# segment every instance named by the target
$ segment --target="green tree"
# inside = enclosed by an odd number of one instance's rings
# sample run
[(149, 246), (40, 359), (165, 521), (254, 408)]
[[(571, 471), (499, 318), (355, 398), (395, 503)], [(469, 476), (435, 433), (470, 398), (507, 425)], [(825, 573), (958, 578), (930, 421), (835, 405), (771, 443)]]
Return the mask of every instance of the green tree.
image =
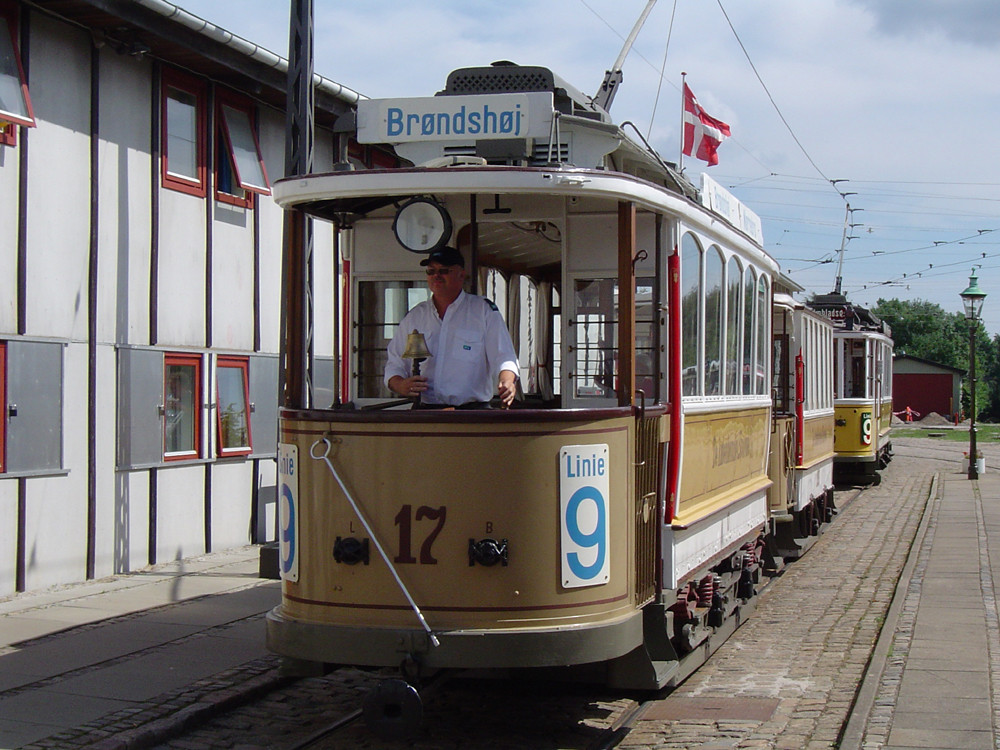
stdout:
[[(895, 354), (905, 354), (967, 371), (969, 367), (969, 324), (962, 313), (948, 313), (939, 305), (922, 300), (879, 299), (871, 311), (891, 326)], [(991, 340), (980, 321), (976, 330), (977, 388), (977, 418), (1000, 419), (1000, 394), (996, 385), (1000, 382), (1000, 336)], [(970, 412), (968, 377), (963, 382), (962, 407), (966, 414)]]

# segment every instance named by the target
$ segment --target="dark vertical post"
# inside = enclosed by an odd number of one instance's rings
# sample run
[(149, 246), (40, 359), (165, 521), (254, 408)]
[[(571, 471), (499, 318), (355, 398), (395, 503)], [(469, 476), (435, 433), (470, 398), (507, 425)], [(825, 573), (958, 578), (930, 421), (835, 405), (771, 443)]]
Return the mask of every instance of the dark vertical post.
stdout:
[(977, 320), (973, 318), (969, 320), (970, 338), (970, 427), (969, 435), (970, 443), (968, 474), (968, 479), (975, 480), (979, 479), (977, 461), (976, 408), (976, 336)]
[[(312, 221), (299, 211), (290, 210), (285, 213), (282, 297), (282, 404), (288, 408), (309, 408), (311, 404), (312, 344), (313, 305), (312, 300)], [(313, 170), (314, 99), (313, 84), (313, 0), (291, 0), (288, 81), (286, 107), (286, 144), (285, 167), (286, 175), (307, 175)]]
[(100, 195), (99, 187), (100, 93), (99, 79), (100, 51), (95, 45), (91, 47), (90, 135), (90, 226), (88, 272), (88, 406), (87, 410), (88, 428), (87, 459), (87, 534), (86, 579), (93, 579), (96, 575), (97, 454), (96, 435), (97, 430), (98, 328), (99, 199)]

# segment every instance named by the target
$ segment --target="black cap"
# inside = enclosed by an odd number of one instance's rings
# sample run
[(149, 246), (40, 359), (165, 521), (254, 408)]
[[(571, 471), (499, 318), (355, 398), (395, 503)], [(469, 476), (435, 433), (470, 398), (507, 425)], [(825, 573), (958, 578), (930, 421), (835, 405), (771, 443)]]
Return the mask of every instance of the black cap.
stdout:
[(446, 246), (430, 253), (424, 260), (420, 261), (420, 266), (426, 266), (433, 262), (438, 263), (444, 266), (460, 266), (464, 268), (465, 264), (464, 258), (459, 250), (452, 247)]

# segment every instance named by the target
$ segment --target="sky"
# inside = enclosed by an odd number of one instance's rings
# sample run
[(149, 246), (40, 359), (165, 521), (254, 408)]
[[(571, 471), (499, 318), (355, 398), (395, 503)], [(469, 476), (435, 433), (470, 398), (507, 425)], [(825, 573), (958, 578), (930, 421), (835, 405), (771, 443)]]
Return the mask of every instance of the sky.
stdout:
[[(1000, 333), (1000, 151), (994, 131), (1000, 118), (1000, 17), (993, 0), (658, 0), (623, 65), (624, 78), (610, 112), (615, 122), (631, 121), (666, 161), (679, 160), (681, 71), (706, 112), (730, 124), (732, 136), (721, 145), (716, 167), (685, 156), (682, 167), (694, 182), (704, 170), (762, 217), (765, 248), (807, 295), (833, 291), (839, 271), (842, 291), (856, 304), (871, 307), (880, 299), (929, 300), (950, 313), (961, 312), (961, 294), (974, 268), (986, 297), (982, 318), (991, 337)], [(370, 98), (429, 96), (443, 89), (449, 71), (504, 60), (547, 67), (584, 93), (596, 93), (648, 0), (433, 0), (376, 3), (371, 0), (315, 0), (315, 71)], [(274, 0), (173, 0), (179, 7), (287, 58), (290, 4)]]

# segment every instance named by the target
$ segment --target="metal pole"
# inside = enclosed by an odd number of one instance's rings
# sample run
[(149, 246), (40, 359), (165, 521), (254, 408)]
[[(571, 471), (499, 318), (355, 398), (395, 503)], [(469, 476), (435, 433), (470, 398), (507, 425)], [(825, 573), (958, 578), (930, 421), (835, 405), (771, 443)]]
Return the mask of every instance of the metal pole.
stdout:
[(976, 347), (975, 343), (976, 319), (972, 317), (970, 324), (970, 445), (968, 475), (968, 479), (976, 481), (979, 477), (976, 461), (977, 457), (976, 422)]

